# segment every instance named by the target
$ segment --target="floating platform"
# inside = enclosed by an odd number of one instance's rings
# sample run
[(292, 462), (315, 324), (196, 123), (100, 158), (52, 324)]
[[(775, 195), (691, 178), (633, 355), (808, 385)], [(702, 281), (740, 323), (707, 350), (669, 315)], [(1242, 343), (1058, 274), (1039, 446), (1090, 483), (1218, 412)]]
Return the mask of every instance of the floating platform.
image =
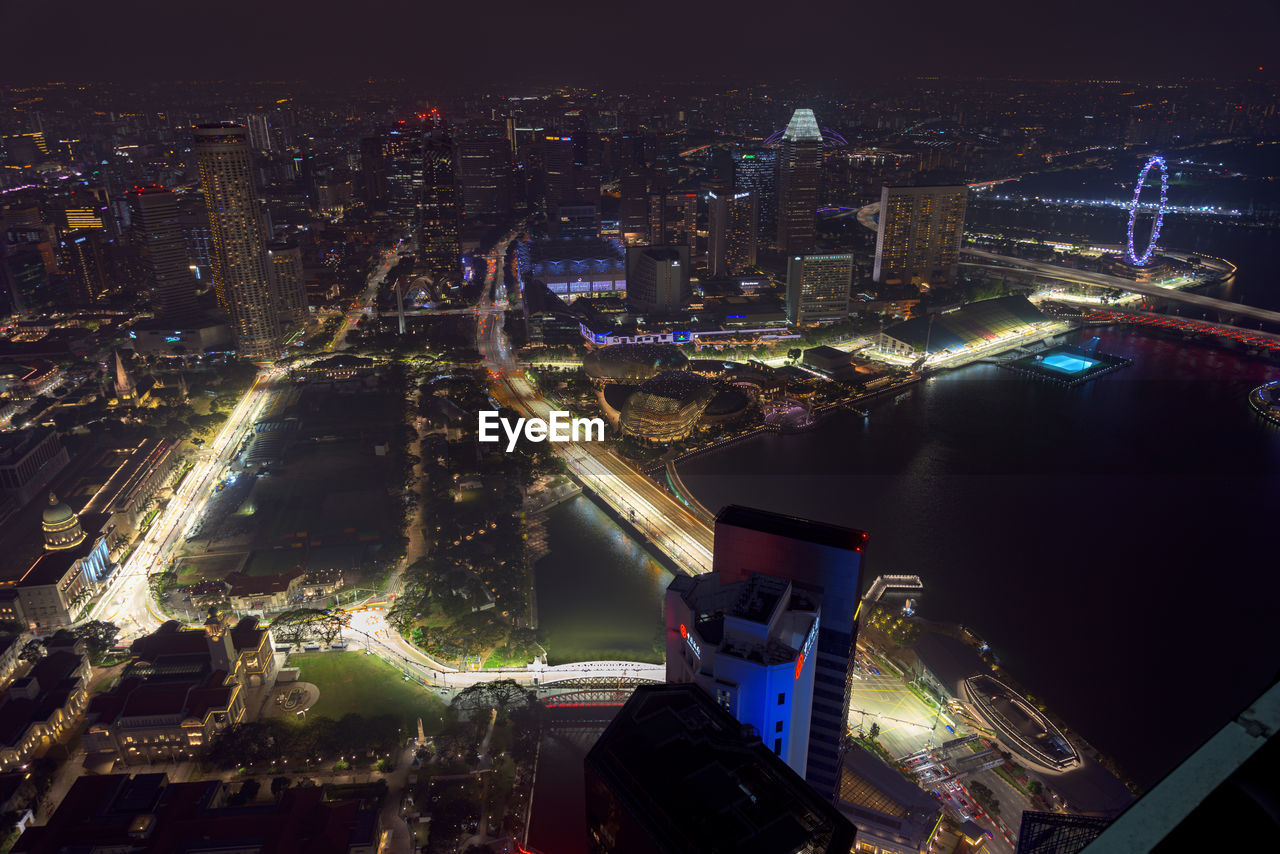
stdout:
[(1073, 387), (1132, 364), (1132, 360), (1122, 357), (1089, 350), (1071, 345), (1060, 345), (1049, 350), (1029, 355), (1013, 360), (999, 363), (1000, 367), (1015, 371), (1030, 377), (1068, 387)]

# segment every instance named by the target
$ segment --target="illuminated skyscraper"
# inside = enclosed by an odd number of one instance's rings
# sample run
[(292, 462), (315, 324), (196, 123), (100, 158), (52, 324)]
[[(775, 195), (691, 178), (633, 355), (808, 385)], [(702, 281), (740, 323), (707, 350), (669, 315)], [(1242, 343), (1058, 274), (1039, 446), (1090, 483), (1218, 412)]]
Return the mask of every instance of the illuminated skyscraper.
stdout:
[(719, 584), (728, 585), (749, 580), (754, 572), (788, 579), (796, 590), (811, 593), (820, 603), (821, 615), (816, 640), (807, 654), (816, 653), (807, 760), (804, 767), (807, 782), (825, 798), (832, 798), (837, 786), (846, 731), (857, 630), (856, 618), (861, 594), (861, 559), (868, 537), (865, 532), (729, 504), (718, 513), (715, 521), (713, 571), (719, 574)]
[(263, 220), (252, 178), (251, 161), (244, 128), (232, 122), (196, 126), (194, 133), (196, 155), (214, 243), (213, 278), (219, 304), (229, 317), (238, 352), (248, 359), (276, 358), (279, 354), (281, 331), (277, 304), (267, 265)]
[[(423, 188), (423, 140), (421, 131), (396, 128), (386, 132), (383, 138), (383, 160), (385, 167), (386, 197), (387, 210), (397, 222), (409, 228), (417, 223)], [(452, 180), (452, 165), (450, 161), (450, 176)]]
[(192, 273), (186, 249), (182, 219), (175, 194), (170, 190), (158, 185), (134, 188), (128, 195), (132, 236), (139, 255), (142, 274), (157, 319), (179, 327), (189, 321), (196, 313), (196, 280)]
[(778, 156), (778, 174), (777, 245), (780, 250), (793, 254), (809, 251), (815, 246), (815, 222), (818, 205), (822, 158), (822, 137), (812, 110), (797, 108), (784, 132)]
[(652, 193), (649, 198), (649, 244), (654, 245), (682, 245), (688, 247), (691, 255), (696, 252), (696, 231), (697, 193), (689, 192)]
[(425, 142), (422, 157), (422, 185), (420, 220), (419, 254), (425, 270), (438, 281), (458, 281), (461, 276), (461, 254), (459, 238), (459, 217), (458, 194), (454, 173), (453, 146), (447, 138), (433, 137)]
[(794, 255), (789, 259), (786, 295), (787, 322), (794, 325), (844, 321), (848, 316), (853, 266), (853, 256), (847, 253)]
[(878, 234), (873, 279), (877, 282), (896, 280), (924, 287), (955, 280), (962, 237), (967, 197), (967, 187), (957, 186), (882, 187)]
[(755, 266), (757, 258), (758, 230), (758, 208), (756, 197), (751, 192), (738, 192), (730, 194), (709, 193), (708, 236), (708, 251), (709, 273), (713, 276), (725, 276), (739, 274), (746, 268)]

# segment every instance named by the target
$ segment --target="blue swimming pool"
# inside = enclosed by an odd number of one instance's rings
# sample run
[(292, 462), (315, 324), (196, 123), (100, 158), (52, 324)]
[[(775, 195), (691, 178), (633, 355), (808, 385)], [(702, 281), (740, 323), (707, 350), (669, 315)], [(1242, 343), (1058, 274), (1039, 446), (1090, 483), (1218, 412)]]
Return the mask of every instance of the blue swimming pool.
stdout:
[(1039, 364), (1061, 373), (1073, 375), (1081, 373), (1098, 364), (1098, 360), (1062, 352), (1058, 352), (1045, 357)]

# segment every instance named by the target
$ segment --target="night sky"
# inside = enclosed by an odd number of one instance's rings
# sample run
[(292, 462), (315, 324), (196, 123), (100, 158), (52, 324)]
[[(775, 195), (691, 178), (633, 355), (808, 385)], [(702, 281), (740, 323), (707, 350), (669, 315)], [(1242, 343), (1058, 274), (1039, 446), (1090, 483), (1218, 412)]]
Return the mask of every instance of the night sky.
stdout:
[(1280, 4), (1273, 0), (1166, 0), (1140, 3), (1129, 0), (1068, 0), (1043, 6), (1029, 0), (908, 0), (874, 3), (827, 0), (678, 0), (644, 0), (635, 3), (390, 0), (224, 0), (209, 3), (163, 0), (48, 0), (6, 6), (4, 51), (0, 53), (0, 81), (195, 79), (304, 79), (333, 82), (392, 76), (443, 88), (495, 85), (517, 89), (524, 83), (631, 84), (687, 78), (854, 83), (861, 78), (941, 74), (1046, 77), (1132, 77), (1213, 76), (1239, 78), (1280, 67)]

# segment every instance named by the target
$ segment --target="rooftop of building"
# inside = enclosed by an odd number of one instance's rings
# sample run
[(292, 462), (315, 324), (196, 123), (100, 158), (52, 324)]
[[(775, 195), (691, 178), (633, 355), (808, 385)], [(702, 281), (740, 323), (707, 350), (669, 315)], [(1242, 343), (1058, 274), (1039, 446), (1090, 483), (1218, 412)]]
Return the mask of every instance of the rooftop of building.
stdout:
[(641, 824), (661, 850), (675, 852), (738, 852), (748, 854), (783, 851), (848, 852), (853, 844), (853, 827), (788, 766), (694, 684), (638, 687), (587, 756), (587, 767)]
[(884, 334), (906, 344), (915, 350), (935, 352), (975, 345), (1007, 335), (1016, 330), (1033, 324), (1045, 322), (1049, 319), (1024, 296), (1016, 295), (970, 303), (956, 311), (944, 314), (913, 318), (886, 328)]
[(717, 531), (722, 525), (752, 530), (835, 548), (860, 550), (868, 540), (868, 534), (864, 531), (795, 517), (740, 505), (727, 505), (717, 514), (715, 524)]
[(301, 567), (295, 567), (285, 572), (262, 576), (251, 576), (237, 571), (229, 574), (224, 578), (229, 587), (229, 595), (237, 597), (278, 594), (287, 591), (291, 583), (305, 574)]
[[(83, 665), (83, 656), (70, 651), (54, 651), (36, 663), (28, 674), (13, 682), (0, 698), (0, 745), (15, 746), (32, 723), (44, 721), (64, 707), (75, 689), (77, 680), (73, 674)], [(16, 696), (17, 692), (27, 691), (34, 686), (34, 697)]]
[(221, 781), (171, 783), (165, 774), (128, 775), (116, 774), (77, 778), (47, 825), (27, 828), (12, 850), (21, 854), (52, 854), (65, 851), (124, 850), (140, 854), (196, 850), (256, 850), (284, 854), (345, 854), (354, 846), (373, 848), (377, 842), (377, 823), (355, 801), (324, 802), (323, 788), (288, 788), (277, 801), (233, 807), (220, 806)]
[(701, 396), (707, 396), (712, 388), (712, 382), (705, 375), (685, 370), (664, 370), (650, 377), (641, 384), (639, 391), (643, 394), (685, 402), (691, 401)]
[(933, 795), (924, 791), (879, 757), (857, 744), (852, 742), (844, 754), (837, 797), (837, 808), (858, 826), (859, 831), (889, 839), (913, 850), (922, 850), (941, 819), (942, 810), (939, 802)]
[(18, 581), (18, 586), (25, 587), (52, 585), (59, 583), (76, 561), (90, 552), (95, 544), (93, 539), (86, 537), (80, 544), (73, 548), (44, 552)]

